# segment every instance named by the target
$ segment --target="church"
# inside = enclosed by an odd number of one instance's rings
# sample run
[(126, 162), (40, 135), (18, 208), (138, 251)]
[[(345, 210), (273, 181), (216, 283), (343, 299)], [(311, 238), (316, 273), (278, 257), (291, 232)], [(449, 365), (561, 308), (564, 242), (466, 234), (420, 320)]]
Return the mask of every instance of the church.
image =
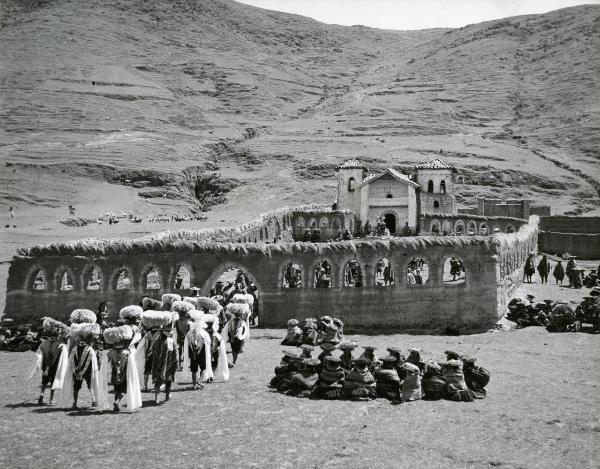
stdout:
[(424, 163), (415, 166), (415, 175), (407, 175), (392, 168), (387, 168), (381, 172), (368, 174), (367, 169), (360, 161), (352, 159), (339, 166), (337, 210), (351, 210), (355, 216), (363, 225), (368, 221), (373, 227), (380, 220), (384, 221), (391, 234), (401, 234), (407, 226), (413, 232), (417, 231), (419, 218), (422, 213), (433, 213), (456, 214), (456, 205), (454, 191), (456, 169), (438, 159)]

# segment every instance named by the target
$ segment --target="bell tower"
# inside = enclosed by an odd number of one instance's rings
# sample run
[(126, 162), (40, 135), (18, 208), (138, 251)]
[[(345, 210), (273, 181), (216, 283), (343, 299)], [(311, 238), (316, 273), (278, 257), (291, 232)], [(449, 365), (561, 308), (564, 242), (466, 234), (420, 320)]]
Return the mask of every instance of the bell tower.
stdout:
[(420, 164), (415, 167), (417, 172), (417, 181), (420, 187), (420, 199), (421, 213), (433, 213), (456, 214), (456, 205), (454, 189), (456, 169), (438, 159), (426, 163)]
[(359, 185), (363, 182), (366, 172), (366, 167), (356, 159), (345, 161), (338, 169), (338, 189), (337, 208), (340, 210), (351, 210), (356, 218), (360, 218), (361, 200), (361, 191)]

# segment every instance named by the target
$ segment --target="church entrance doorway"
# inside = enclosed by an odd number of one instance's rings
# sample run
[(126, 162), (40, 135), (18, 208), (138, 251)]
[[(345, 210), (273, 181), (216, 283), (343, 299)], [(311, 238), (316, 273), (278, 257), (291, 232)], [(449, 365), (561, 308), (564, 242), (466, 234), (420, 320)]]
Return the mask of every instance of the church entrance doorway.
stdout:
[(396, 232), (396, 217), (393, 213), (388, 213), (384, 215), (384, 221), (386, 226), (389, 230), (392, 235)]

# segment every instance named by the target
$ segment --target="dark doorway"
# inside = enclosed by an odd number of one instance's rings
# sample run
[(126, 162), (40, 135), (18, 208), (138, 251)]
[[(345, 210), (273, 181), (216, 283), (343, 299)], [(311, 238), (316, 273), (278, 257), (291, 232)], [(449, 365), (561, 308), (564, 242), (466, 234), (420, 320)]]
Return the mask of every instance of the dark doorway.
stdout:
[(386, 226), (389, 230), (392, 235), (396, 232), (396, 216), (393, 214), (385, 214), (384, 219), (385, 224)]

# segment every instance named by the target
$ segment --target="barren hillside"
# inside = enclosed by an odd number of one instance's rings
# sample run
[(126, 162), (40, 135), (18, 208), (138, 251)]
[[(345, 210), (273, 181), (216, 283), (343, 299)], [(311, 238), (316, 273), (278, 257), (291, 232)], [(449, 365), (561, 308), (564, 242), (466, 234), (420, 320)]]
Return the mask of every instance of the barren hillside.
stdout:
[[(9, 1), (2, 4), (0, 29), (2, 105), (0, 109), (0, 157), (5, 165), (0, 177), (0, 202), (45, 210), (76, 202), (82, 214), (131, 208), (141, 213), (164, 210), (164, 201), (202, 209), (219, 202), (214, 211), (238, 210), (240, 219), (269, 208), (308, 201), (331, 202), (335, 195), (334, 166), (348, 157), (361, 157), (373, 168), (389, 165), (405, 167), (439, 154), (459, 168), (464, 179), (459, 203), (469, 206), (476, 195), (523, 196), (554, 207), (555, 212), (588, 212), (600, 206), (600, 6), (582, 6), (541, 15), (512, 18), (454, 29), (401, 32), (325, 25), (307, 18), (263, 10), (227, 0), (91, 0)], [(135, 186), (123, 189), (112, 184)]]

